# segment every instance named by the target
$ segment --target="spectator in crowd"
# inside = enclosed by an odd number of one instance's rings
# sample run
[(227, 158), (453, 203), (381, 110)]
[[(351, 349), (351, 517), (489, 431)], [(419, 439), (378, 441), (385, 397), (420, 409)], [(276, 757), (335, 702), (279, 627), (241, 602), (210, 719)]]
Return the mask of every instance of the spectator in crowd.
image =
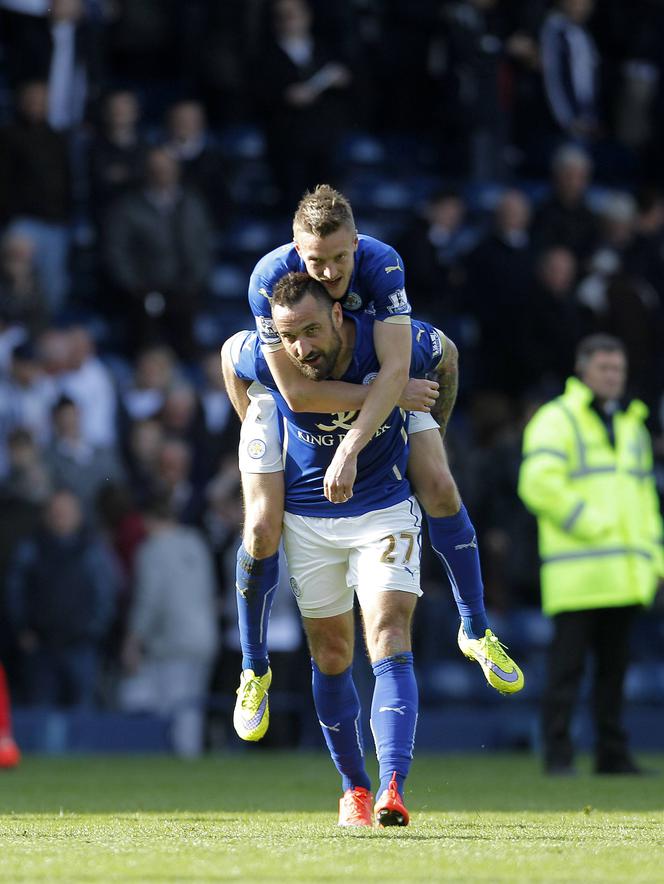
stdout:
[(0, 484), (0, 494), (2, 513), (6, 518), (3, 524), (11, 537), (15, 537), (16, 527), (24, 522), (20, 515), (24, 508), (27, 513), (25, 524), (33, 525), (33, 517), (40, 509), (52, 492), (53, 486), (50, 473), (43, 451), (36, 443), (30, 431), (22, 427), (17, 427), (9, 431), (6, 442), (7, 450), (7, 467), (6, 474)]
[(82, 434), (80, 408), (75, 401), (62, 395), (53, 406), (53, 439), (46, 456), (46, 460), (54, 487), (66, 487), (72, 490), (80, 500), (85, 519), (89, 523), (95, 522), (96, 513), (96, 499), (101, 489), (107, 484), (120, 481), (124, 478), (124, 471), (115, 448), (96, 446), (87, 441)]
[(43, 526), (17, 547), (7, 578), (7, 593), (9, 616), (21, 650), (25, 701), (30, 705), (61, 705), (73, 707), (88, 707), (93, 704), (99, 671), (99, 649), (112, 621), (117, 583), (115, 564), (98, 537), (85, 526), (79, 500), (72, 492), (62, 489), (54, 492), (47, 502)]
[(625, 267), (631, 274), (642, 278), (654, 288), (658, 295), (661, 310), (664, 312), (664, 194), (655, 187), (643, 187), (636, 193), (636, 214), (634, 235), (625, 255)]
[(506, 92), (501, 88), (506, 46), (505, 20), (497, 0), (456, 0), (441, 6), (441, 20), (434, 32), (431, 60), (439, 60), (432, 73), (439, 79), (442, 93), (438, 113), (445, 136), (443, 155), (450, 154), (448, 143), (455, 146), (449, 161), (457, 173), (478, 180), (502, 180), (506, 172), (505, 153), (508, 131)]
[(35, 348), (39, 363), (46, 376), (50, 379), (54, 387), (57, 387), (60, 378), (70, 367), (70, 353), (69, 338), (65, 330), (58, 326), (49, 326), (37, 340)]
[(172, 512), (179, 522), (190, 525), (200, 525), (204, 508), (204, 499), (201, 485), (195, 482), (193, 471), (193, 454), (191, 445), (184, 440), (172, 437), (165, 437), (157, 452), (152, 488), (169, 499)]
[(599, 70), (600, 58), (594, 38), (586, 25), (593, 11), (594, 0), (557, 0), (553, 9), (545, 19), (540, 36), (541, 60), (545, 92), (553, 124), (552, 128), (565, 138), (587, 143), (599, 134), (601, 121), (599, 89)]
[[(524, 368), (517, 343), (522, 336), (524, 314), (532, 286), (533, 258), (530, 230), (531, 206), (526, 196), (518, 190), (508, 189), (501, 194), (496, 205), (492, 228), (467, 258), (466, 311), (472, 315), (478, 324), (480, 336), (479, 349), (481, 356), (478, 383), (484, 389), (501, 389), (510, 393), (518, 392), (524, 385)], [(510, 339), (514, 341), (511, 347), (505, 347), (505, 341)]]
[(66, 136), (52, 127), (47, 119), (47, 86), (44, 81), (32, 80), (18, 87), (16, 120), (0, 130), (0, 221), (8, 222), (11, 234), (21, 234), (34, 242), (36, 266), (40, 284), (51, 313), (56, 314), (66, 305), (69, 289), (68, 263), (70, 242), (69, 226), (73, 201), (68, 146)]
[(65, 331), (66, 365), (65, 370), (58, 375), (57, 384), (60, 392), (74, 400), (80, 408), (81, 429), (82, 437), (88, 444), (102, 448), (113, 448), (117, 442), (117, 396), (111, 373), (96, 353), (95, 342), (90, 332), (84, 326), (72, 326)]
[(146, 500), (154, 486), (158, 458), (163, 444), (165, 435), (162, 426), (157, 418), (147, 418), (141, 420), (137, 420), (129, 425), (126, 434), (126, 446), (124, 454), (124, 459), (127, 465), (131, 479), (131, 485), (136, 499), (140, 504)]
[(552, 193), (540, 207), (535, 216), (533, 233), (536, 246), (540, 249), (553, 245), (562, 245), (571, 249), (579, 261), (585, 261), (595, 247), (598, 235), (597, 220), (587, 201), (587, 192), (592, 172), (592, 163), (587, 153), (575, 145), (567, 144), (557, 150), (552, 161)]
[(129, 420), (144, 420), (158, 415), (163, 406), (168, 390), (180, 380), (176, 356), (170, 348), (164, 345), (149, 345), (140, 351), (135, 360), (133, 377), (128, 387), (122, 392), (121, 399), (122, 409)]
[(88, 20), (85, 0), (52, 0), (52, 2), (8, 3), (2, 5), (11, 7), (2, 13), (1, 24), (6, 35), (7, 53), (7, 70), (11, 83), (18, 84), (37, 77), (48, 83), (48, 120), (55, 130), (70, 129), (83, 121), (88, 99), (96, 95), (100, 72), (101, 54), (97, 39), (98, 33)]
[(215, 468), (213, 443), (207, 431), (202, 408), (196, 388), (190, 382), (181, 381), (167, 391), (159, 415), (159, 419), (166, 435), (170, 438), (183, 440), (190, 448), (192, 453), (192, 478), (195, 483), (201, 485), (205, 484), (214, 472)]
[(210, 214), (217, 228), (222, 228), (227, 224), (230, 207), (230, 196), (226, 182), (224, 159), (207, 126), (205, 109), (200, 101), (190, 99), (178, 101), (169, 108), (166, 119), (165, 148), (179, 163), (184, 185), (197, 193), (205, 199)]
[(119, 89), (111, 92), (104, 98), (100, 112), (100, 123), (90, 145), (90, 192), (92, 209), (97, 224), (101, 225), (107, 209), (116, 198), (140, 184), (144, 167), (147, 145), (141, 134), (139, 126), (141, 113), (138, 99), (135, 93), (126, 89)]
[(0, 658), (5, 665), (11, 682), (18, 673), (16, 638), (9, 625), (5, 595), (6, 577), (10, 562), (19, 543), (36, 529), (40, 521), (43, 503), (52, 493), (49, 473), (40, 451), (28, 430), (17, 428), (9, 432), (6, 444), (8, 465), (6, 474), (0, 481), (0, 586), (3, 590), (0, 594)]
[(105, 483), (100, 489), (96, 501), (97, 517), (102, 531), (119, 564), (120, 570), (120, 580), (117, 601), (115, 622), (109, 635), (109, 643), (114, 661), (118, 661), (121, 644), (126, 635), (127, 619), (133, 593), (136, 554), (147, 534), (144, 516), (136, 504), (132, 491), (125, 483)]
[(516, 405), (514, 400), (495, 393), (474, 398), (473, 418), (490, 425), (477, 435), (477, 443), (469, 452), (473, 477), (472, 490), (466, 496), (478, 514), (476, 526), (484, 540), (482, 561), (487, 603), (492, 610), (508, 615), (520, 608), (537, 606), (538, 570), (536, 523), (532, 516), (521, 504), (517, 495), (518, 478), (521, 461), (521, 445), (524, 426), (541, 404), (541, 398), (525, 394)]
[(554, 620), (554, 635), (550, 651), (542, 720), (545, 770), (550, 774), (567, 775), (574, 773), (570, 721), (588, 655), (594, 662), (595, 771), (608, 774), (637, 774), (643, 772), (631, 756), (622, 722), (623, 690), (629, 659), (630, 626), (639, 607), (651, 604), (658, 584), (664, 577), (663, 530), (655, 484), (652, 475), (653, 462), (649, 436), (645, 424), (647, 409), (639, 400), (624, 401), (627, 366), (623, 343), (609, 335), (595, 335), (582, 339), (576, 353), (576, 376), (568, 379), (564, 394), (538, 410), (525, 429), (518, 495), (538, 520), (543, 611)]
[(44, 374), (31, 344), (26, 342), (13, 349), (9, 374), (4, 380), (0, 378), (0, 476), (4, 475), (8, 466), (6, 447), (7, 434), (16, 428), (28, 429), (39, 446), (45, 446), (51, 437), (51, 422), (50, 413), (57, 394), (51, 379)]
[(15, 321), (10, 312), (6, 312), (3, 305), (0, 303), (0, 379), (5, 378), (9, 372), (13, 351), (19, 344), (24, 343), (28, 340), (28, 335), (26, 329)]
[(7, 234), (2, 240), (0, 247), (0, 310), (7, 320), (24, 328), (31, 338), (38, 336), (45, 328), (48, 318), (48, 308), (37, 276), (35, 262), (35, 243), (30, 238), (17, 234)]
[(572, 252), (563, 246), (554, 246), (547, 249), (537, 259), (535, 283), (529, 300), (525, 308), (519, 336), (524, 379), (534, 391), (539, 389), (546, 398), (562, 390), (566, 379), (573, 369), (575, 349), (581, 337), (590, 330), (590, 319), (576, 298), (577, 262)]
[(661, 388), (661, 379), (659, 375), (659, 341), (664, 330), (662, 323), (663, 317), (657, 290), (646, 278), (638, 273), (640, 262), (631, 260), (631, 249), (636, 233), (637, 212), (635, 201), (629, 193), (616, 192), (607, 197), (598, 213), (600, 240), (591, 260), (591, 271), (578, 288), (578, 299), (592, 312), (594, 328), (612, 334), (620, 335), (626, 350), (629, 368), (629, 387), (650, 405), (654, 404)]
[(447, 315), (458, 312), (461, 307), (461, 293), (464, 280), (463, 260), (476, 242), (476, 233), (466, 225), (466, 205), (459, 191), (447, 189), (436, 192), (427, 200), (422, 215), (415, 218), (397, 244), (397, 250), (403, 258), (408, 274), (408, 293), (415, 314), (442, 327)]
[(172, 0), (118, 0), (111, 4), (105, 4), (105, 46), (110, 80), (151, 82), (167, 91), (172, 78), (185, 73), (179, 70), (178, 33), (178, 4)]
[(169, 343), (182, 358), (192, 359), (195, 354), (193, 320), (206, 288), (210, 269), (212, 229), (202, 197), (181, 186), (179, 163), (162, 147), (155, 147), (148, 152), (144, 185), (119, 198), (112, 206), (106, 223), (104, 248), (106, 269), (118, 300), (117, 309), (124, 311), (131, 352), (135, 353), (139, 347), (156, 340)]
[(239, 438), (239, 433), (220, 367), (219, 353), (215, 350), (204, 354), (200, 361), (200, 367), (203, 375), (200, 391), (200, 399), (206, 431), (211, 441), (213, 458), (217, 461), (227, 452), (235, 452)]
[(349, 88), (352, 78), (351, 72), (344, 58), (338, 55), (338, 47), (328, 44), (313, 30), (313, 11), (307, 0), (275, 0), (271, 7), (273, 28), (272, 34), (258, 56), (255, 87), (258, 114), (265, 124), (269, 159), (273, 177), (279, 191), (280, 206), (289, 211), (300, 199), (304, 190), (321, 181), (336, 181), (336, 145), (347, 124), (349, 109)]
[(5, 671), (1, 662), (0, 664), (0, 769), (10, 769), (15, 767), (19, 764), (21, 756), (20, 751), (13, 737), (11, 718), (10, 696)]
[(127, 674), (120, 686), (119, 703), (124, 710), (155, 712), (171, 719), (171, 735), (173, 751), (183, 757), (196, 757), (203, 750), (206, 701), (211, 670), (218, 644), (217, 590), (211, 553), (198, 530), (178, 524), (172, 513), (169, 499), (160, 495), (151, 500), (144, 510), (148, 536), (137, 552), (135, 586), (122, 658)]

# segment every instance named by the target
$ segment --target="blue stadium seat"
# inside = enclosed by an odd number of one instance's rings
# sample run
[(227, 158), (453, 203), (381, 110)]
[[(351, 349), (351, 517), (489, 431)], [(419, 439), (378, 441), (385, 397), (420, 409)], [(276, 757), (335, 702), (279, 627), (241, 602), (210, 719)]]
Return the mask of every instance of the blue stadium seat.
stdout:
[(228, 263), (219, 263), (215, 267), (211, 275), (210, 284), (210, 288), (213, 295), (219, 298), (226, 299), (234, 299), (243, 298), (246, 294), (248, 283), (248, 276), (243, 267), (236, 264)]
[(347, 133), (342, 140), (338, 150), (340, 159), (343, 165), (354, 164), (362, 166), (378, 166), (384, 162), (386, 154), (385, 147), (379, 139), (367, 132), (356, 132)]
[(628, 670), (625, 687), (625, 693), (628, 700), (636, 702), (651, 702), (660, 704), (664, 702), (664, 663), (653, 661), (632, 664)]
[(266, 142), (263, 130), (258, 126), (246, 123), (226, 127), (219, 132), (219, 145), (225, 156), (236, 159), (254, 160), (264, 158), (266, 153)]

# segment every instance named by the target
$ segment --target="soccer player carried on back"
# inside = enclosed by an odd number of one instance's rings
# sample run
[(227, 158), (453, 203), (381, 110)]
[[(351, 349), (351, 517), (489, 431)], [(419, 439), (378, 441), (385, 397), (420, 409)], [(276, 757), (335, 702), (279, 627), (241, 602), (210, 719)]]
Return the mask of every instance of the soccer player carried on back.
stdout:
[[(410, 312), (401, 257), (388, 245), (356, 231), (351, 206), (341, 193), (323, 184), (302, 198), (293, 219), (294, 241), (272, 251), (259, 261), (250, 279), (249, 298), (265, 360), (282, 399), (293, 413), (312, 412), (336, 415), (359, 411), (350, 430), (345, 434), (324, 474), (324, 496), (331, 503), (341, 503), (353, 497), (358, 455), (380, 427), (397, 402), (411, 412), (408, 478), (425, 514), (431, 543), (451, 584), (460, 617), (459, 647), (467, 657), (480, 663), (489, 684), (502, 693), (513, 693), (523, 688), (523, 674), (488, 627), (476, 534), (449, 470), (443, 440), (457, 392), (457, 350), (452, 341), (444, 336), (437, 397), (423, 381), (408, 384), (412, 341)], [(235, 394), (233, 377), (226, 377), (229, 393), (243, 419), (239, 453), (245, 509), (243, 542), (237, 554), (237, 605), (243, 655), (243, 669), (234, 716), (234, 728), (244, 740), (259, 740), (267, 730), (269, 719), (267, 694), (271, 681), (267, 648), (267, 629), (272, 598), (278, 581), (278, 550), (282, 528), (284, 489), (283, 462), (274, 397), (258, 385), (252, 385), (248, 410), (243, 390)], [(350, 314), (368, 311), (373, 320), (373, 340), (378, 364), (369, 385), (330, 380), (316, 381), (304, 374), (288, 357), (272, 316), (273, 287), (287, 272), (307, 272)]]

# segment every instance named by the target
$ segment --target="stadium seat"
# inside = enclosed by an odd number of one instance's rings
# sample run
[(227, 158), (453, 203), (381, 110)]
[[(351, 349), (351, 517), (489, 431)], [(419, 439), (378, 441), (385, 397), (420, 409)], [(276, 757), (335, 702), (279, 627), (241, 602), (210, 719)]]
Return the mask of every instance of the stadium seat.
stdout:
[(265, 157), (266, 149), (266, 141), (262, 128), (246, 123), (226, 127), (219, 132), (219, 146), (226, 157), (236, 159), (257, 159)]
[(236, 264), (226, 263), (220, 263), (215, 266), (211, 275), (210, 286), (212, 294), (216, 297), (224, 299), (236, 299), (245, 297), (248, 284), (248, 277), (243, 267)]

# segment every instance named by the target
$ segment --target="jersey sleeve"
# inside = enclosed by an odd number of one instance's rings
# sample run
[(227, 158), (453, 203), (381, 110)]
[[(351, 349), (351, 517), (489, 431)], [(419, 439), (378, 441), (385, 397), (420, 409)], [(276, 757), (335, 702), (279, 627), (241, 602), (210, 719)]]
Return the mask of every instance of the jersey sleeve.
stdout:
[(410, 370), (411, 376), (420, 376), (433, 369), (438, 365), (444, 356), (444, 348), (445, 336), (431, 324), (413, 319), (411, 326), (412, 339), (411, 366)]
[(289, 271), (298, 269), (298, 259), (292, 243), (280, 246), (266, 255), (258, 262), (251, 275), (249, 283), (248, 295), (249, 305), (256, 322), (257, 331), (261, 345), (266, 352), (281, 349), (283, 345), (272, 319), (271, 302), (272, 290), (275, 284)]
[(370, 288), (373, 295), (373, 305), (375, 313), (375, 319), (382, 321), (406, 324), (410, 322), (411, 306), (408, 300), (405, 285), (405, 274), (401, 257), (392, 247), (385, 245), (384, 249), (372, 257), (370, 276)]
[(254, 272), (250, 279), (248, 296), (250, 307), (255, 318), (258, 337), (262, 345), (268, 350), (276, 350), (282, 347), (282, 343), (273, 321), (271, 310), (271, 285), (264, 277)]
[(246, 381), (258, 381), (260, 372), (257, 359), (260, 345), (256, 332), (246, 330), (238, 332), (231, 338), (230, 347), (230, 355), (237, 377)]

